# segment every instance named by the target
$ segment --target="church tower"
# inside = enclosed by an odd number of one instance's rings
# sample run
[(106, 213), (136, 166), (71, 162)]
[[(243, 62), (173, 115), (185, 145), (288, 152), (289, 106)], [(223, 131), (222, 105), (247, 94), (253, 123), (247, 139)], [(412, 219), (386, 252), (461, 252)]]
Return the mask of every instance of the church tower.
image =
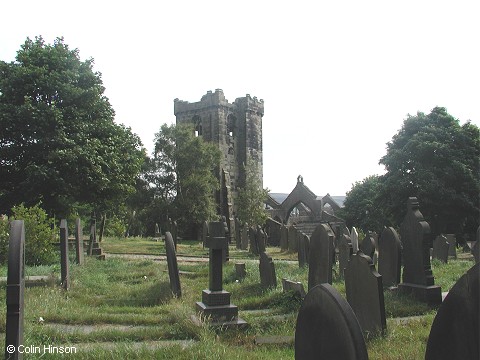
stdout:
[(217, 176), (220, 181), (220, 190), (217, 196), (217, 203), (220, 213), (228, 219), (232, 235), (234, 214), (236, 210), (235, 203), (239, 188), (244, 186), (245, 182), (244, 164), (251, 159), (258, 165), (261, 181), (263, 177), (262, 126), (262, 119), (264, 112), (264, 103), (262, 99), (258, 100), (248, 94), (244, 97), (237, 98), (233, 103), (228, 103), (221, 89), (216, 89), (214, 93), (208, 91), (199, 102), (191, 103), (177, 99), (174, 100), (174, 113), (176, 117), (176, 124), (193, 124), (195, 136), (202, 136), (204, 140), (216, 144), (222, 153)]

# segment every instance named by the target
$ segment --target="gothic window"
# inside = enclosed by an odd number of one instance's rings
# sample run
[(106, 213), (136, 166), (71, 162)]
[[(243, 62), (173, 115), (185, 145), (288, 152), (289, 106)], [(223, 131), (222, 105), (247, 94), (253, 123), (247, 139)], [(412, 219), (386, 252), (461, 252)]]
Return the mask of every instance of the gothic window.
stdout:
[(195, 115), (192, 120), (193, 120), (195, 136), (198, 137), (198, 136), (202, 136), (203, 134), (202, 124), (200, 116), (196, 115)]

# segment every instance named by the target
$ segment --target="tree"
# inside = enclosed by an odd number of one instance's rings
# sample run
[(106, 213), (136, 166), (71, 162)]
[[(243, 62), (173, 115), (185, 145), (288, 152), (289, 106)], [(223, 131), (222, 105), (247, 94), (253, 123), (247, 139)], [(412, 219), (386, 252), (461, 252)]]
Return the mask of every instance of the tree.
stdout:
[(237, 214), (240, 221), (244, 223), (247, 223), (252, 226), (264, 225), (268, 217), (268, 213), (266, 212), (264, 204), (268, 196), (269, 189), (263, 189), (261, 179), (259, 175), (260, 174), (257, 163), (250, 159), (248, 159), (245, 168), (245, 186), (238, 191), (237, 208)]
[(0, 212), (8, 212), (14, 204), (24, 203), (28, 206), (41, 201), (44, 208), (50, 213), (66, 217), (73, 203), (93, 203), (97, 209), (104, 209), (122, 201), (133, 188), (143, 158), (140, 139), (129, 129), (114, 123), (114, 111), (105, 95), (100, 73), (93, 71), (93, 59), (80, 61), (78, 49), (70, 50), (62, 38), (57, 38), (53, 45), (46, 44), (41, 37), (36, 37), (34, 41), (28, 38), (17, 53), (16, 61), (10, 63), (0, 62), (0, 154)]
[(379, 194), (381, 194), (383, 185), (381, 176), (376, 175), (372, 175), (359, 182), (355, 183), (352, 188), (346, 195), (344, 206), (341, 210), (340, 217), (344, 218), (348, 227), (356, 226), (365, 232), (370, 231), (375, 231), (380, 234), (384, 227), (392, 225), (384, 212)]
[(192, 226), (217, 218), (216, 211), (215, 192), (219, 187), (219, 181), (214, 175), (220, 161), (220, 152), (216, 146), (206, 142), (200, 137), (195, 137), (193, 127), (186, 125), (171, 125), (163, 124), (160, 130), (155, 136), (155, 148), (152, 160), (151, 171), (145, 176), (148, 182), (154, 184), (155, 190), (155, 197), (169, 204), (170, 211), (169, 216), (173, 219), (178, 221), (181, 228), (192, 230)]
[(408, 116), (400, 130), (387, 145), (387, 153), (379, 162), (385, 166), (387, 173), (382, 177), (383, 187), (382, 198), (383, 204), (393, 216), (397, 224), (401, 222), (406, 211), (407, 197), (416, 196), (420, 202), (421, 211), (431, 226), (434, 234), (445, 232), (451, 233), (472, 232), (479, 222), (480, 166), (480, 139), (479, 128), (469, 122), (462, 125), (442, 107), (435, 107), (428, 116), (420, 112), (415, 116)]

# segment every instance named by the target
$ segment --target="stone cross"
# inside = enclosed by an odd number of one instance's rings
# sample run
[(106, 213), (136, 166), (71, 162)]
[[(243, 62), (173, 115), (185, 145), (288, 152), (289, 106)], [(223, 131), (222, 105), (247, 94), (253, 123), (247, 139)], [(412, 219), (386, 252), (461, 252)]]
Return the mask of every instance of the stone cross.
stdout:
[(25, 277), (24, 272), (25, 262), (24, 253), (25, 241), (24, 220), (13, 220), (10, 225), (8, 260), (8, 265), (6, 299), (7, 312), (6, 317), (5, 359), (23, 359), (23, 353), (19, 352), (19, 346), (23, 344), (24, 322), (24, 299)]
[(309, 263), (308, 284), (308, 291), (318, 284), (327, 283), (332, 283), (332, 271), (334, 251), (334, 234), (329, 225), (327, 224), (320, 224), (314, 231), (310, 239)]
[(84, 257), (83, 238), (83, 234), (80, 217), (79, 219), (78, 217), (75, 222), (75, 242), (76, 248), (75, 246), (76, 254), (76, 262), (79, 266), (84, 264)]
[(61, 281), (62, 287), (67, 291), (69, 287), (69, 256), (68, 258), (69, 253), (68, 244), (68, 230), (67, 223), (66, 219), (62, 219), (60, 225), (60, 250), (61, 260)]

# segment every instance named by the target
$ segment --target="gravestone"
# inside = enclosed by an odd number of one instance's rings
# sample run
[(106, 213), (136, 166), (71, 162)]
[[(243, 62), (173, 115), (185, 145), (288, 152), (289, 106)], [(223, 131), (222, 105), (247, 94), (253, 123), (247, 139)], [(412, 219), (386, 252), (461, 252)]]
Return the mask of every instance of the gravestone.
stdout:
[(250, 245), (250, 252), (255, 255), (259, 255), (260, 254), (257, 240), (256, 229), (252, 227), (250, 227), (248, 232)]
[(157, 239), (161, 237), (161, 234), (160, 229), (158, 223), (155, 223), (155, 230), (154, 237)]
[(258, 252), (261, 253), (266, 251), (266, 237), (265, 233), (260, 226), (257, 226), (256, 237), (257, 246), (258, 248)]
[(304, 267), (306, 266), (308, 262), (308, 258), (309, 240), (308, 236), (302, 233), (300, 237), (299, 236), (298, 249), (298, 259), (299, 267)]
[(170, 283), (170, 287), (172, 292), (175, 297), (180, 298), (181, 296), (181, 287), (178, 267), (176, 254), (175, 250), (175, 246), (172, 234), (169, 232), (165, 232), (165, 244), (167, 261)]
[(246, 276), (246, 264), (244, 263), (235, 263), (236, 279), (239, 280), (243, 280)]
[(444, 235), (438, 235), (433, 242), (433, 247), (432, 258), (438, 259), (440, 261), (444, 263), (448, 262), (449, 253), (449, 249), (451, 246), (447, 239)]
[(372, 259), (360, 251), (352, 256), (345, 271), (345, 283), (347, 300), (353, 310), (364, 333), (367, 338), (386, 333), (386, 321), (382, 277), (375, 269)]
[(344, 271), (347, 266), (350, 259), (353, 253), (353, 251), (350, 238), (349, 236), (342, 233), (341, 234), (338, 243), (338, 250), (339, 274), (340, 278), (344, 279)]
[(439, 309), (433, 322), (427, 344), (425, 360), (480, 359), (479, 343), (480, 335), (479, 329), (480, 309), (479, 295), (480, 291), (480, 265), (477, 263), (460, 278), (448, 293)]
[(100, 244), (97, 240), (96, 233), (96, 221), (94, 217), (92, 217), (91, 221), (90, 234), (89, 255), (98, 257), (96, 258), (100, 260), (105, 260), (105, 256), (101, 247), (100, 248)]
[(280, 247), (282, 251), (288, 250), (288, 228), (284, 225), (282, 225), (280, 231)]
[(364, 254), (368, 256), (373, 260), (374, 255), (375, 251), (375, 243), (374, 239), (371, 235), (368, 231), (365, 237), (359, 246), (359, 250), (361, 250)]
[(368, 360), (368, 355), (361, 328), (351, 307), (335, 288), (326, 283), (312, 287), (303, 301), (297, 317), (295, 335), (295, 359), (302, 360), (330, 359), (341, 360)]
[(298, 249), (296, 233), (296, 229), (293, 225), (289, 227), (288, 228), (288, 249), (291, 251), (297, 251)]
[(241, 224), (238, 218), (236, 216), (235, 218), (235, 237), (236, 247), (237, 249), (241, 249)]
[(350, 235), (352, 245), (353, 253), (354, 254), (356, 254), (358, 252), (359, 248), (359, 244), (358, 233), (355, 227), (352, 227), (351, 236)]
[(67, 221), (63, 218), (60, 223), (60, 243), (61, 277), (61, 281), (62, 287), (67, 291), (69, 287), (69, 259), (68, 254), (69, 256), (68, 241), (68, 230)]
[(456, 258), (457, 257), (456, 250), (457, 243), (455, 234), (444, 234), (449, 244), (450, 244), (448, 256), (452, 258)]
[(267, 256), (265, 252), (261, 252), (260, 255), (259, 266), (260, 278), (262, 287), (267, 288), (271, 287), (276, 288), (277, 286), (277, 282), (274, 262), (271, 257)]
[(281, 230), (283, 224), (270, 218), (268, 218), (266, 222), (266, 224), (268, 231), (268, 244), (271, 246), (280, 246)]
[(223, 289), (223, 263), (222, 254), (227, 244), (227, 239), (225, 236), (225, 231), (223, 222), (211, 222), (209, 225), (209, 236), (206, 242), (206, 247), (209, 248), (209, 290), (202, 290), (202, 302), (196, 302), (197, 311), (210, 319), (212, 325), (217, 326), (223, 326), (246, 325), (245, 321), (238, 317), (238, 307), (230, 303), (230, 293)]
[[(19, 346), (23, 345), (24, 323), (24, 303), (25, 273), (24, 275), (25, 263), (24, 253), (25, 245), (25, 241), (24, 220), (13, 220), (10, 224), (9, 244), (8, 253), (8, 266), (6, 296), (6, 303), (7, 311), (6, 315), (5, 342), (5, 359), (23, 359), (23, 353), (19, 351)], [(15, 350), (12, 353), (11, 349)]]
[(241, 233), (241, 250), (248, 250), (249, 237), (248, 230), (249, 230), (248, 223), (245, 223), (242, 228)]
[(202, 224), (202, 245), (204, 249), (206, 245), (206, 241), (208, 236), (208, 222), (204, 221)]
[(308, 289), (310, 290), (315, 286), (322, 283), (332, 283), (332, 271), (334, 251), (334, 246), (333, 242), (334, 238), (334, 234), (329, 225), (325, 224), (319, 224), (316, 228), (311, 236), (310, 241), (309, 263), (308, 284)]
[(296, 282), (283, 278), (282, 281), (283, 292), (288, 292), (290, 291), (297, 295), (300, 299), (303, 299), (306, 295), (306, 293), (303, 286), (301, 282)]
[(398, 234), (393, 227), (387, 227), (382, 232), (378, 241), (379, 254), (378, 265), (378, 271), (381, 276), (382, 274), (382, 282), (384, 287), (392, 287), (396, 286), (400, 283), (401, 267), (401, 258), (402, 246)]
[(79, 266), (84, 264), (84, 258), (83, 237), (83, 233), (80, 218), (77, 218), (75, 224), (75, 242), (76, 258), (76, 262)]
[(411, 294), (419, 300), (432, 305), (442, 304), (441, 287), (434, 285), (434, 277), (432, 273), (430, 261), (430, 226), (424, 219), (419, 209), (419, 203), (416, 197), (409, 197), (407, 204), (407, 213), (400, 228), (400, 235), (403, 247), (404, 270), (403, 271), (403, 282), (399, 284), (399, 288), (403, 293)]

